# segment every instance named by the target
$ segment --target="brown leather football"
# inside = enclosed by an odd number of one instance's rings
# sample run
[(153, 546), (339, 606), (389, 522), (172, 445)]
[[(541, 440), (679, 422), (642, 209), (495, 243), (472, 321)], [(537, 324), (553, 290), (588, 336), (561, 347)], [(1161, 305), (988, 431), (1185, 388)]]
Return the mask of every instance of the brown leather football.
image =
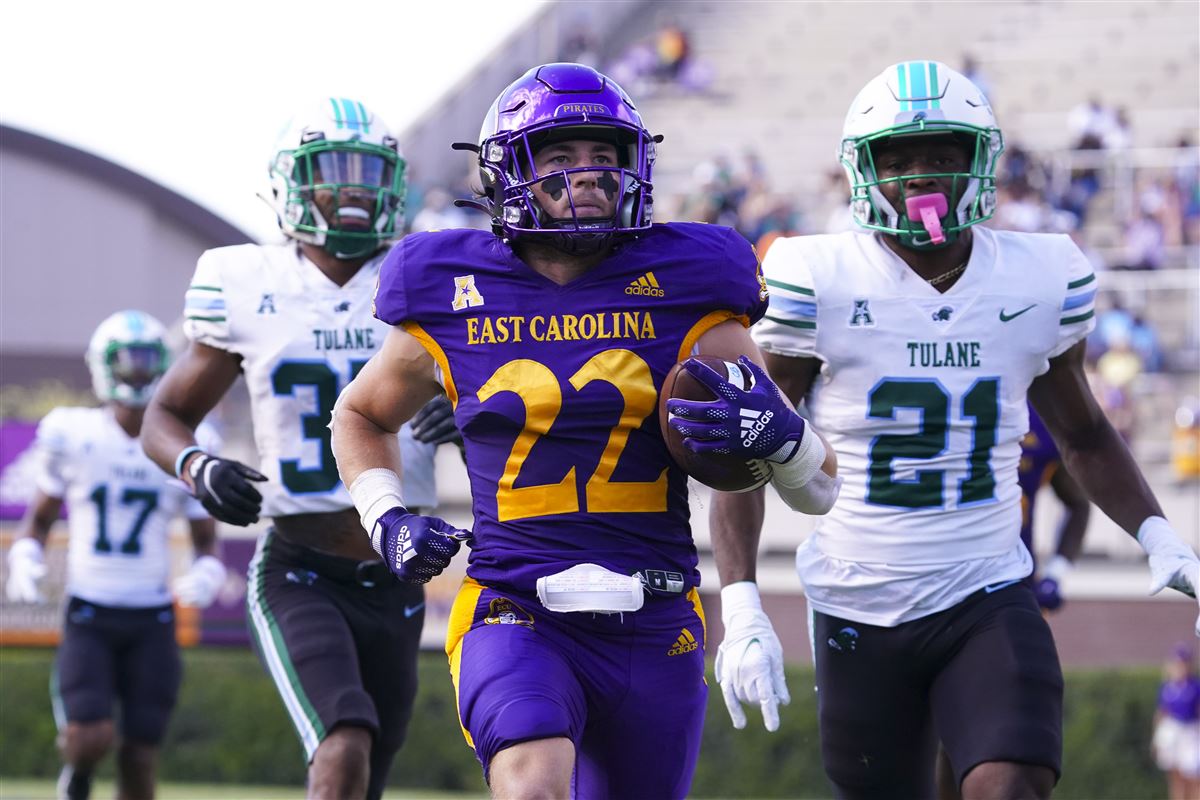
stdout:
[[(769, 465), (758, 459), (748, 459), (734, 455), (692, 453), (684, 445), (682, 436), (668, 425), (667, 399), (671, 398), (706, 401), (715, 399), (710, 390), (685, 370), (682, 361), (673, 366), (665, 378), (659, 399), (659, 421), (667, 447), (674, 461), (690, 476), (713, 489), (730, 492), (748, 491), (763, 485), (770, 479)], [(691, 357), (706, 364), (728, 380), (731, 374), (736, 375), (743, 389), (750, 389), (752, 378), (744, 368), (718, 357), (701, 355)]]

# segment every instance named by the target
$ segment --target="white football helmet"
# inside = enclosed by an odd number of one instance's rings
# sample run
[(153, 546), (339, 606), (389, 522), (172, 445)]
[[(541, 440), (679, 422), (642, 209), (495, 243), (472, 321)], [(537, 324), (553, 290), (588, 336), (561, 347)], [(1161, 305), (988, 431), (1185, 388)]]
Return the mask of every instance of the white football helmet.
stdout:
[(166, 330), (160, 321), (143, 311), (126, 310), (115, 313), (101, 322), (92, 336), (86, 354), (86, 360), (92, 379), (94, 391), (101, 401), (143, 408), (149, 401), (168, 365), (168, 353), (165, 341)]
[(996, 166), (1003, 149), (1003, 139), (991, 108), (980, 89), (962, 74), (937, 61), (913, 61), (894, 64), (868, 83), (855, 98), (845, 119), (839, 157), (851, 184), (851, 212), (859, 226), (898, 236), (905, 246), (919, 248), (932, 246), (924, 225), (895, 210), (879, 190), (880, 183), (898, 181), (901, 187), (915, 175), (879, 180), (876, 174), (872, 154), (872, 144), (895, 137), (953, 133), (963, 139), (971, 156), (970, 173), (946, 173), (954, 182), (955, 190), (945, 217), (941, 220), (947, 243), (954, 240), (961, 230), (990, 218), (996, 209)]
[(402, 213), (406, 191), (405, 166), (397, 141), (380, 118), (357, 101), (340, 98), (325, 98), (305, 113), (292, 118), (279, 141), (269, 167), (272, 197), (268, 198), (283, 232), (291, 238), (322, 247), (337, 258), (356, 258), (367, 256), (397, 238), (397, 217)]

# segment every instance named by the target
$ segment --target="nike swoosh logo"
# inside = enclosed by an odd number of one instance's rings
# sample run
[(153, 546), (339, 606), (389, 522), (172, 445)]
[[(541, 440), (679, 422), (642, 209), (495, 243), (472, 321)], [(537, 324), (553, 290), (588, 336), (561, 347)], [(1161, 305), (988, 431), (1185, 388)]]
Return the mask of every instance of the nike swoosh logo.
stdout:
[(984, 587), (984, 591), (989, 594), (993, 593), (1021, 582), (1019, 578), (1012, 580)]
[(1005, 313), (1004, 309), (1000, 309), (999, 318), (1001, 322), (1007, 322), (1012, 320), (1030, 310), (1034, 308), (1036, 304), (1032, 304), (1009, 315)]
[(404, 606), (404, 614), (405, 618), (410, 618), (421, 611), (425, 607), (425, 603), (423, 602), (413, 606)]

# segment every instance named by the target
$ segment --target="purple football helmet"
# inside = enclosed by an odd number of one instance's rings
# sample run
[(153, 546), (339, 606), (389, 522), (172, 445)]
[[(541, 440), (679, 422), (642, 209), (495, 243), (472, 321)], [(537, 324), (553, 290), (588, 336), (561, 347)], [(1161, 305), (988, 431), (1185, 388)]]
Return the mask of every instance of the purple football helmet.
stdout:
[[(572, 253), (598, 249), (615, 237), (643, 231), (651, 225), (652, 194), (651, 171), (659, 138), (648, 133), (630, 97), (611, 79), (589, 67), (573, 63), (554, 63), (534, 67), (502, 91), (490, 108), (479, 133), (478, 158), (484, 198), (477, 206), (491, 215), (494, 232), (508, 240), (535, 236)], [(592, 165), (538, 174), (534, 165), (534, 152), (544, 144), (571, 139), (610, 141), (617, 148), (618, 166), (610, 167)], [(577, 213), (574, 198), (570, 197), (571, 173), (611, 173), (606, 183), (619, 196), (612, 218), (582, 217)], [(560, 219), (550, 217), (536, 201), (530, 187), (556, 175), (566, 182), (572, 216)]]

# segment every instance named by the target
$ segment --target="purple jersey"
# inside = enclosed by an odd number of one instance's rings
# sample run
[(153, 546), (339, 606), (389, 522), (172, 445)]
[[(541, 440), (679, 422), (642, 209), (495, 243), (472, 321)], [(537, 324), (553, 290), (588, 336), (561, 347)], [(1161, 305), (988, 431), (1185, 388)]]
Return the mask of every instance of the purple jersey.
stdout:
[(699, 584), (696, 553), (690, 534), (686, 476), (669, 457), (657, 420), (658, 391), (669, 368), (690, 353), (700, 334), (731, 317), (748, 326), (766, 311), (766, 291), (752, 247), (731, 229), (708, 224), (657, 224), (578, 279), (560, 286), (534, 271), (492, 234), (473, 230), (450, 230), (409, 235), (388, 253), (376, 297), (376, 317), (412, 333), (436, 359), (464, 441), (475, 523), (468, 575), (485, 585), (532, 593), (537, 578), (588, 561), (628, 575), (643, 568), (680, 571), (692, 586)]
[(1030, 429), (1021, 442), (1021, 454), (1018, 471), (1018, 479), (1022, 494), (1022, 520), (1021, 537), (1032, 555), (1032, 524), (1035, 500), (1039, 490), (1051, 480), (1055, 472), (1061, 465), (1061, 456), (1051, 436), (1031, 406), (1028, 413)]
[(1195, 675), (1190, 675), (1181, 681), (1168, 681), (1163, 683), (1160, 690), (1158, 705), (1159, 710), (1165, 714), (1181, 722), (1194, 722), (1200, 719), (1200, 678)]

